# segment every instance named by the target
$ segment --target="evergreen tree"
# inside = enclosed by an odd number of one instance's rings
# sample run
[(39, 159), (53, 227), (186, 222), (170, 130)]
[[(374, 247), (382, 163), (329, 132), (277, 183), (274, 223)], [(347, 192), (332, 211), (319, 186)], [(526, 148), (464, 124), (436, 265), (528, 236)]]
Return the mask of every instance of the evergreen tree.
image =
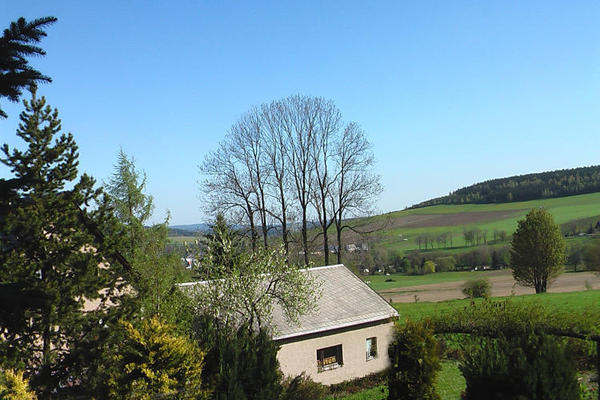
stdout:
[(198, 321), (197, 332), (198, 339), (201, 347), (209, 349), (206, 355), (203, 372), (204, 380), (211, 389), (213, 400), (266, 400), (277, 399), (282, 392), (281, 375), (277, 358), (278, 347), (265, 330), (254, 331), (245, 324), (236, 329), (220, 327), (210, 316), (201, 316)]
[(11, 294), (12, 300), (9, 304), (3, 296), (0, 330), (3, 339), (0, 343), (0, 363), (25, 368), (33, 386), (42, 398), (47, 398), (50, 392), (69, 385), (79, 369), (77, 353), (81, 347), (102, 336), (103, 326), (120, 312), (119, 307), (108, 307), (107, 304), (118, 305), (122, 268), (118, 263), (111, 263), (118, 235), (118, 226), (112, 218), (111, 210), (101, 196), (101, 190), (96, 189), (94, 179), (84, 173), (77, 182), (78, 151), (72, 135), (61, 133), (61, 124), (57, 110), (47, 106), (45, 98), (38, 99), (32, 88), (32, 99), (24, 102), (25, 110), (21, 114), (17, 135), (27, 143), (27, 150), (9, 149), (8, 144), (2, 147), (3, 156), (0, 161), (9, 167), (19, 185), (9, 198), (5, 215), (0, 220), (0, 231), (5, 235), (0, 253), (0, 292)]
[[(39, 43), (42, 38), (46, 36), (44, 28), (58, 20), (53, 17), (45, 17), (28, 22), (23, 18), (19, 18), (16, 22), (12, 22), (9, 28), (4, 30), (3, 35), (0, 39), (0, 97), (7, 97), (10, 101), (17, 102), (22, 93), (22, 89), (34, 84), (41, 82), (50, 82), (51, 79), (28, 65), (27, 57), (45, 55), (45, 51), (32, 43)], [(0, 118), (6, 118), (7, 114), (0, 108)]]
[(417, 323), (408, 320), (402, 325), (396, 325), (393, 340), (388, 349), (388, 354), (391, 362), (391, 366), (388, 371), (388, 383), (389, 391), (388, 400), (439, 400), (440, 396), (437, 392), (435, 382), (441, 368), (440, 359), (440, 347), (433, 334), (433, 329), (427, 322)]
[(118, 161), (114, 168), (114, 172), (106, 186), (106, 190), (110, 197), (110, 202), (114, 209), (117, 217), (126, 227), (128, 240), (127, 246), (124, 250), (124, 255), (128, 258), (133, 258), (141, 237), (143, 236), (144, 225), (151, 216), (154, 208), (152, 196), (144, 193), (147, 178), (145, 173), (137, 170), (133, 159), (128, 158), (121, 148), (118, 157)]
[(206, 235), (204, 244), (205, 250), (202, 255), (199, 273), (201, 279), (213, 279), (219, 277), (232, 271), (239, 262), (242, 252), (242, 248), (239, 234), (229, 226), (223, 214), (218, 213), (213, 224), (210, 226), (211, 232)]
[(173, 334), (174, 326), (165, 323), (155, 316), (141, 322), (139, 329), (127, 322), (122, 323), (125, 333), (124, 341), (120, 346), (120, 351), (114, 355), (116, 364), (121, 367), (109, 376), (109, 398), (138, 400), (153, 399), (184, 399), (197, 400), (206, 399), (208, 394), (202, 383), (202, 363), (204, 354), (197, 345), (185, 337), (181, 337)]
[(106, 187), (110, 203), (114, 209), (118, 220), (122, 223), (125, 233), (122, 251), (131, 264), (133, 273), (128, 277), (128, 282), (135, 290), (136, 294), (133, 307), (137, 310), (138, 317), (160, 316), (166, 321), (176, 325), (182, 332), (188, 329), (192, 314), (187, 312), (190, 300), (180, 291), (175, 288), (175, 284), (183, 280), (185, 272), (177, 255), (165, 252), (168, 242), (168, 219), (163, 223), (149, 227), (145, 226), (152, 214), (153, 208), (153, 197), (145, 193), (146, 181), (146, 174), (137, 170), (133, 159), (129, 158), (121, 149), (112, 177)]
[(27, 380), (24, 377), (22, 371), (15, 371), (11, 370), (3, 371), (0, 370), (0, 399), (5, 400), (37, 400), (35, 393), (30, 390)]

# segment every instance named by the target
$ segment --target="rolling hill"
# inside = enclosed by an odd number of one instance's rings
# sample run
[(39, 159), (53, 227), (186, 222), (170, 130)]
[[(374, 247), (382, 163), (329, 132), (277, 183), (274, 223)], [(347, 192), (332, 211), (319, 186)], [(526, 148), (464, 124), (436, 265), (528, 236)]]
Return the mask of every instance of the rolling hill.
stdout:
[(410, 208), (418, 208), (441, 204), (496, 203), (515, 202), (575, 195), (600, 192), (600, 166), (583, 167), (528, 174), (490, 180), (459, 189), (445, 196), (425, 201)]
[[(358, 223), (366, 231), (381, 227), (371, 238), (373, 244), (384, 249), (399, 251), (419, 249), (418, 239), (419, 235), (431, 235), (436, 237), (445, 233), (452, 235), (452, 248), (467, 248), (463, 233), (465, 230), (476, 229), (489, 234), (485, 240), (493, 243), (494, 233), (504, 232), (508, 238), (516, 228), (518, 220), (523, 218), (532, 208), (543, 207), (553, 215), (556, 222), (564, 226), (573, 225), (574, 221), (580, 221), (579, 231), (587, 229), (600, 219), (600, 193), (587, 194), (548, 199), (492, 204), (437, 205), (403, 210), (364, 219)], [(357, 240), (349, 235), (346, 240)]]

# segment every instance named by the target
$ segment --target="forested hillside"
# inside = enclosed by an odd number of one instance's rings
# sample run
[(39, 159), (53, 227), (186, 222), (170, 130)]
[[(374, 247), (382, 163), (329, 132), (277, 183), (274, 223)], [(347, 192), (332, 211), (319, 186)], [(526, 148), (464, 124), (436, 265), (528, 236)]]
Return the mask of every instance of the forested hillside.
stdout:
[(533, 200), (547, 198), (553, 198), (587, 193), (600, 192), (600, 166), (591, 166), (522, 175), (490, 180), (459, 189), (449, 195), (429, 200), (410, 207), (417, 208), (445, 204), (488, 203), (501, 203)]

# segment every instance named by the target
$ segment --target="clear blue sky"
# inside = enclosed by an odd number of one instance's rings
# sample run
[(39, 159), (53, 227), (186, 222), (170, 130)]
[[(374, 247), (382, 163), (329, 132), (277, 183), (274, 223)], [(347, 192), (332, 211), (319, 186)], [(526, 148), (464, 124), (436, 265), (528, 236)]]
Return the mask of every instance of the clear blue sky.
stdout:
[[(251, 106), (293, 94), (318, 95), (334, 100), (346, 120), (360, 123), (372, 140), (385, 191), (378, 205), (379, 212), (396, 210), (482, 180), (539, 171), (600, 164), (600, 1), (394, 1), (354, 2), (350, 1), (252, 2), (202, 1), (0, 1), (1, 28), (21, 16), (31, 19), (49, 14), (59, 18), (42, 44), (48, 54), (32, 63), (54, 80), (52, 84), (42, 86), (40, 92), (60, 110), (64, 129), (73, 133), (80, 148), (80, 168), (102, 181), (108, 178), (121, 146), (149, 176), (148, 192), (155, 196), (157, 222), (170, 209), (173, 225), (204, 221), (198, 198), (198, 165), (208, 151), (214, 149), (232, 123)], [(11, 118), (0, 121), (0, 142), (22, 145), (14, 136), (20, 106), (1, 102)], [(6, 168), (0, 165), (0, 176), (8, 176)]]

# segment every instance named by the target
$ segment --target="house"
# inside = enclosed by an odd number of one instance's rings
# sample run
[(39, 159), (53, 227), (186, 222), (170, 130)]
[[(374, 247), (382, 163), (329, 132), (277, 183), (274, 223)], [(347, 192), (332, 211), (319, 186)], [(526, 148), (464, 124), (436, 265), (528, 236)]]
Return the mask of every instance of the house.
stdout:
[(282, 372), (287, 376), (295, 376), (304, 372), (315, 381), (325, 384), (334, 384), (384, 370), (389, 364), (387, 349), (392, 339), (394, 322), (398, 315), (397, 311), (366, 284), (342, 264), (312, 268), (307, 270), (321, 285), (321, 294), (316, 311), (300, 317), (297, 324), (291, 323), (285, 319), (282, 309), (276, 306), (273, 315), (274, 340), (281, 346), (278, 354), (278, 358)]

